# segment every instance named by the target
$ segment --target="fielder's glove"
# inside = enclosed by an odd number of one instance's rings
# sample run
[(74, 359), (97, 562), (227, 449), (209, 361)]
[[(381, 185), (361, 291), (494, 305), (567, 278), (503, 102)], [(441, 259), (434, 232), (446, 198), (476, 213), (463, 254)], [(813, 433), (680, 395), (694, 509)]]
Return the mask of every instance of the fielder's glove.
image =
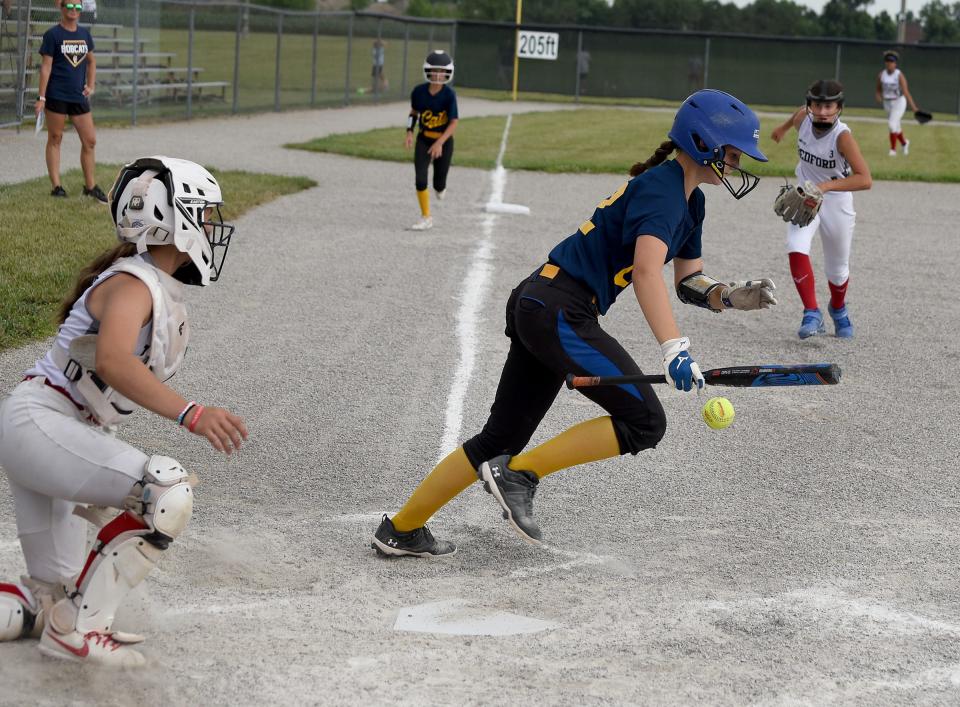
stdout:
[(918, 110), (914, 112), (914, 116), (919, 124), (924, 124), (931, 121), (933, 119), (933, 115), (926, 111)]
[(792, 186), (788, 184), (784, 185), (775, 200), (774, 205), (774, 212), (786, 221), (802, 227), (809, 225), (816, 215), (821, 205), (823, 196), (815, 184), (808, 180), (801, 185)]
[(733, 282), (721, 289), (721, 298), (725, 307), (741, 310), (747, 310), (766, 309), (778, 303), (774, 295), (775, 285), (771, 279), (764, 279)]
[(698, 365), (692, 358), (689, 352), (690, 341), (686, 336), (665, 341), (661, 346), (663, 357), (663, 365), (668, 384), (672, 383), (678, 391), (689, 391), (695, 387), (698, 390), (704, 388), (705, 380)]

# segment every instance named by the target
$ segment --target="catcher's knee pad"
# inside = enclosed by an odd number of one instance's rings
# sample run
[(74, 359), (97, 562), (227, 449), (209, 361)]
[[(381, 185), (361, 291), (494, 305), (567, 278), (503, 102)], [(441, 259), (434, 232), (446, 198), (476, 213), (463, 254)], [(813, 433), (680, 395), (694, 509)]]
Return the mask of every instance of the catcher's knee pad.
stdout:
[(55, 602), (65, 596), (62, 585), (38, 580), (28, 576), (21, 576), (19, 583), (0, 583), (0, 641), (15, 640), (26, 637), (39, 638), (45, 624), (45, 617)]
[(109, 632), (117, 609), (130, 590), (139, 584), (153, 568), (170, 542), (182, 532), (192, 515), (193, 497), (188, 474), (176, 460), (162, 456), (152, 456), (147, 464), (143, 479), (135, 485), (125, 504), (128, 509), (106, 524), (100, 531), (83, 569), (67, 593), (68, 600), (57, 604), (50, 617), (54, 627), (62, 632), (75, 629), (83, 633), (90, 631)]
[(643, 420), (623, 417), (613, 417), (612, 422), (623, 453), (636, 454), (646, 449), (654, 448), (662, 439), (666, 430), (666, 418), (662, 408), (651, 410)]
[(39, 609), (39, 604), (27, 588), (15, 584), (0, 583), (0, 641), (16, 640), (28, 636), (33, 629)]

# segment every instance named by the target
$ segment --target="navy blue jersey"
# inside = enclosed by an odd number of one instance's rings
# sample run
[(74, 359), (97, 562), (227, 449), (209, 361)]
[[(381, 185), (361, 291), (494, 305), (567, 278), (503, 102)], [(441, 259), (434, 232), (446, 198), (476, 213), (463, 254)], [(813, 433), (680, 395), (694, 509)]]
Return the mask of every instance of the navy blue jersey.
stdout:
[(88, 53), (94, 51), (94, 43), (89, 30), (81, 26), (74, 32), (69, 31), (58, 24), (48, 30), (44, 33), (39, 53), (53, 58), (51, 74), (47, 86), (45, 98), (74, 103), (83, 103), (86, 99), (83, 95), (83, 90), (86, 83)]
[(596, 296), (599, 313), (605, 314), (620, 292), (631, 284), (636, 239), (643, 234), (660, 238), (668, 247), (665, 263), (675, 258), (694, 259), (701, 257), (701, 239), (704, 216), (704, 195), (698, 187), (694, 189), (688, 202), (685, 197), (683, 169), (678, 162), (671, 160), (633, 178), (598, 205), (591, 219), (583, 223), (577, 232), (560, 243), (550, 252), (549, 259), (567, 273), (592, 289)]
[(411, 93), (411, 108), (419, 114), (419, 125), (420, 135), (431, 140), (439, 138), (446, 129), (450, 121), (458, 118), (457, 101), (455, 91), (447, 85), (443, 85), (440, 91), (432, 96), (429, 91), (430, 83), (424, 83), (415, 87)]

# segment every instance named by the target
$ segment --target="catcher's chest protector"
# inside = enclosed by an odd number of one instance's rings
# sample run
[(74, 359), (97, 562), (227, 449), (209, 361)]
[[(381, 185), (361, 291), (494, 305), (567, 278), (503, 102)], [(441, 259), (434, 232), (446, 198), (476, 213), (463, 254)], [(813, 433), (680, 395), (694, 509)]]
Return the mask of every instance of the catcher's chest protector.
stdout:
[(827, 134), (817, 137), (814, 131), (811, 120), (808, 115), (800, 126), (797, 141), (797, 147), (799, 160), (796, 170), (797, 181), (801, 183), (808, 180), (816, 184), (835, 179), (840, 179), (850, 175), (851, 171), (850, 167), (837, 148), (837, 140), (842, 133), (849, 132), (849, 127), (839, 119)]

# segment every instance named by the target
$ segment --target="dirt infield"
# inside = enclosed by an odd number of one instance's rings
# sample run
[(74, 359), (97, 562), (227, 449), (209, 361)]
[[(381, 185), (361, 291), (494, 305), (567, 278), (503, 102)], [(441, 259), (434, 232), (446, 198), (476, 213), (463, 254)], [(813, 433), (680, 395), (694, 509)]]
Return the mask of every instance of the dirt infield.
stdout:
[[(100, 160), (126, 160), (135, 144), (224, 167), (309, 175), (320, 185), (257, 209), (241, 219), (221, 282), (190, 294), (194, 341), (175, 387), (201, 401), (231, 407), (248, 420), (252, 438), (237, 459), (223, 459), (173, 425), (142, 414), (121, 434), (147, 451), (172, 455), (201, 478), (192, 524), (119, 615), (118, 628), (146, 633), (147, 668), (132, 677), (45, 660), (30, 642), (0, 644), (0, 704), (648, 704), (952, 704), (960, 700), (960, 548), (956, 401), (960, 306), (950, 287), (957, 271), (955, 186), (881, 183), (854, 199), (858, 213), (849, 301), (857, 338), (797, 340), (801, 305), (791, 283), (783, 246), (785, 226), (770, 211), (778, 180), (770, 179), (739, 203), (719, 188), (707, 188), (705, 255), (709, 272), (722, 278), (773, 277), (782, 301), (772, 312), (713, 314), (674, 303), (678, 321), (704, 368), (744, 363), (837, 361), (845, 371), (841, 386), (724, 391), (738, 411), (731, 429), (712, 432), (698, 417), (704, 398), (661, 391), (670, 427), (656, 451), (559, 472), (541, 483), (536, 509), (548, 546), (539, 550), (520, 543), (477, 484), (432, 519), (434, 534), (458, 542), (459, 554), (444, 561), (382, 560), (368, 548), (379, 514), (395, 510), (439, 456), (448, 396), (460, 358), (456, 320), (471, 273), (485, 269), (477, 299), (476, 359), (466, 389), (459, 440), (479, 429), (490, 406), (506, 348), (502, 311), (510, 290), (624, 178), (509, 173), (504, 200), (531, 206), (530, 217), (484, 215), (491, 173), (453, 167), (447, 200), (435, 208), (435, 229), (420, 234), (402, 230), (416, 218), (412, 167), (283, 150), (272, 142), (246, 154), (215, 143), (215, 121), (202, 121), (101, 136)], [(658, 370), (658, 348), (629, 292), (603, 321), (645, 369)], [(304, 139), (348, 122), (360, 129), (401, 122), (383, 107), (291, 117)], [(0, 578), (12, 579), (23, 571), (8, 490), (0, 483)], [(576, 393), (564, 390), (533, 442), (598, 413)], [(7, 391), (43, 349), (42, 343), (0, 355), (0, 391)], [(228, 124), (234, 146), (254, 140), (260, 117)], [(425, 603), (435, 631), (400, 631), (418, 621)], [(821, 299), (827, 290), (818, 249), (814, 257)], [(494, 627), (525, 628), (533, 632), (494, 636)]]

